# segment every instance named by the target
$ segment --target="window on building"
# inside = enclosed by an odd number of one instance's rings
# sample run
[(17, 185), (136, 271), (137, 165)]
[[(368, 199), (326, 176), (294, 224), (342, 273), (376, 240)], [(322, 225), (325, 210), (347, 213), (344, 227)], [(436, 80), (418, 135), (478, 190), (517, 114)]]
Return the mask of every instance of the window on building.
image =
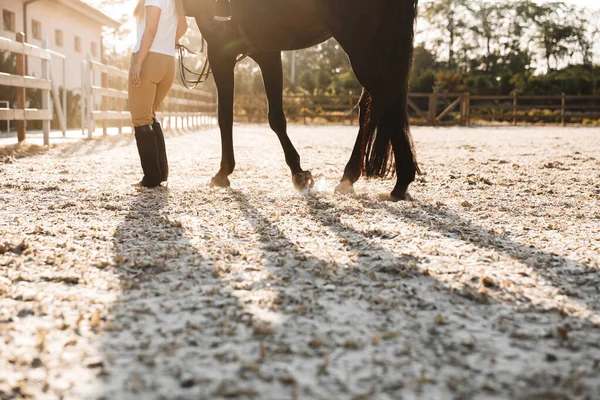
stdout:
[(63, 47), (64, 43), (64, 40), (63, 31), (59, 29), (56, 29), (55, 32), (55, 45), (58, 47)]
[(42, 38), (42, 29), (40, 21), (32, 20), (32, 37), (37, 40), (41, 40)]
[(93, 57), (97, 57), (98, 50), (97, 47), (97, 43), (93, 42), (91, 44), (91, 52)]
[(4, 30), (12, 32), (16, 32), (15, 19), (15, 13), (11, 11), (4, 9), (3, 12), (3, 26)]
[(76, 52), (80, 52), (82, 51), (81, 42), (81, 38), (77, 36), (75, 36), (74, 41), (74, 48)]

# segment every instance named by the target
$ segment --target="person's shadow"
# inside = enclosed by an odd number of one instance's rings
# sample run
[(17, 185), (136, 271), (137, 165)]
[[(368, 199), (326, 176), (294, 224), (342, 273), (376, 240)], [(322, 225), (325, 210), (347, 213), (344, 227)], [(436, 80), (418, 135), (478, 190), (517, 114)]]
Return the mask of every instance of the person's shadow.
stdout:
[(221, 280), (214, 273), (212, 262), (203, 258), (199, 250), (192, 244), (180, 219), (182, 211), (169, 204), (170, 191), (164, 187), (153, 190), (143, 189), (137, 193), (122, 222), (114, 233), (114, 264), (119, 276), (121, 293), (107, 318), (102, 348), (106, 362), (101, 373), (105, 383), (95, 395), (98, 398), (111, 399), (134, 398), (185, 398), (191, 393), (189, 389), (195, 387), (195, 396), (213, 392), (217, 383), (207, 386), (207, 382), (213, 382), (210, 359), (201, 356), (219, 335), (211, 330), (206, 321), (222, 309), (210, 305), (213, 294), (223, 303), (232, 304), (234, 309), (238, 308), (237, 299), (221, 291)]

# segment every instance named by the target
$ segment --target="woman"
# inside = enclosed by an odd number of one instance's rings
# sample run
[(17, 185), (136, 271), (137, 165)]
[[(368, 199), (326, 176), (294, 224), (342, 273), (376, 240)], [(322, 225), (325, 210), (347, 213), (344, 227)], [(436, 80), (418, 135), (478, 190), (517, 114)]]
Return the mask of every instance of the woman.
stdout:
[(138, 185), (150, 188), (156, 187), (168, 179), (168, 164), (164, 137), (160, 124), (156, 117), (156, 111), (167, 95), (174, 81), (176, 69), (175, 64), (175, 46), (188, 29), (181, 0), (139, 0), (134, 12), (137, 23), (137, 42), (133, 50), (129, 75), (129, 105), (135, 132), (135, 136), (144, 176)]

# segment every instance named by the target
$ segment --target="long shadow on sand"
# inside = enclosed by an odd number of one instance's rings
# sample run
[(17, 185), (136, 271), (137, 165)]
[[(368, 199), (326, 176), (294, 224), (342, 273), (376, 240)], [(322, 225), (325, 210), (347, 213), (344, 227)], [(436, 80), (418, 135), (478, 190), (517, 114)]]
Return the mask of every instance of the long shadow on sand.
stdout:
[[(480, 356), (487, 354), (493, 360), (489, 366), (486, 361), (475, 368), (488, 372), (487, 378), (492, 388), (498, 383), (512, 398), (522, 396), (526, 398), (571, 395), (582, 389), (571, 386), (574, 381), (567, 371), (588, 368), (587, 378), (598, 377), (593, 371), (597, 362), (580, 360), (579, 352), (585, 349), (599, 355), (596, 342), (600, 337), (597, 315), (594, 308), (598, 306), (598, 296), (590, 296), (571, 301), (571, 305), (589, 307), (588, 312), (577, 316), (567, 303), (562, 308), (549, 306), (543, 303), (534, 304), (527, 295), (512, 291), (509, 296), (499, 296), (500, 286), (481, 287), (483, 276), (458, 288), (420, 280), (407, 279), (407, 267), (414, 273), (414, 267), (422, 269), (428, 275), (426, 258), (406, 264), (407, 254), (396, 254), (380, 245), (373, 244), (371, 239), (386, 236), (379, 230), (359, 232), (350, 225), (341, 221), (338, 207), (333, 203), (317, 196), (308, 196), (307, 203), (313, 218), (347, 243), (354, 243), (353, 250), (363, 254), (374, 254), (383, 261), (365, 266), (369, 270), (377, 273), (378, 279), (388, 274), (391, 281), (399, 278), (410, 289), (396, 294), (404, 297), (407, 304), (421, 297), (414, 311), (418, 321), (431, 321), (431, 314), (421, 312), (425, 303), (434, 308), (439, 316), (451, 315), (450, 319), (438, 319), (442, 326), (430, 325), (430, 330), (423, 332), (422, 341), (434, 347), (446, 342), (442, 353), (432, 349), (429, 359), (447, 359), (448, 365), (462, 365), (464, 377), (473, 365), (469, 365), (470, 351), (465, 351), (464, 335), (470, 336)], [(560, 281), (564, 279), (576, 279), (586, 274), (597, 280), (597, 272), (552, 253), (548, 253), (510, 240), (479, 228), (474, 224), (453, 214), (434, 207), (422, 207), (416, 214), (403, 212), (393, 205), (367, 201), (362, 203), (367, 210), (383, 208), (397, 218), (398, 224), (414, 222), (429, 230), (436, 231), (449, 238), (462, 240), (516, 259), (558, 286), (562, 293), (572, 293)], [(492, 366), (503, 358), (508, 363), (511, 377), (501, 375), (506, 372)], [(437, 377), (444, 374), (444, 363), (429, 365), (435, 368)], [(588, 388), (597, 393), (600, 389), (590, 378)], [(561, 368), (553, 364), (557, 353), (563, 363)], [(561, 389), (544, 390), (550, 382), (552, 387)], [(544, 272), (544, 268), (552, 268), (552, 275)], [(482, 382), (482, 391), (486, 391), (486, 383)], [(447, 383), (452, 383), (454, 378), (448, 377)], [(431, 295), (427, 296), (428, 289), (433, 289)]]
[(212, 347), (214, 338), (218, 338), (221, 334), (205, 329), (210, 325), (208, 321), (216, 316), (222, 310), (213, 304), (213, 293), (218, 295), (221, 303), (231, 303), (233, 310), (240, 309), (236, 299), (219, 291), (221, 283), (217, 276), (213, 277), (211, 263), (202, 257), (186, 236), (186, 232), (179, 221), (172, 220), (169, 211), (169, 190), (162, 189), (139, 192), (130, 206), (129, 211), (115, 232), (114, 239), (116, 270), (120, 276), (122, 295), (114, 306), (108, 319), (109, 328), (103, 336), (103, 348), (108, 364), (103, 377), (103, 385), (95, 397), (107, 399), (136, 398), (187, 398), (193, 394), (194, 398), (212, 398), (209, 394), (216, 391), (216, 387), (206, 387), (206, 383), (211, 381), (203, 372), (211, 373), (211, 360), (200, 351)]
[[(169, 191), (140, 191), (114, 236), (115, 260), (124, 292), (108, 317), (108, 328), (102, 341), (106, 364), (103, 387), (95, 396), (108, 399), (129, 398), (200, 399), (231, 398), (290, 399), (440, 397), (525, 397), (593, 393), (590, 380), (598, 377), (580, 371), (593, 356), (582, 362), (577, 346), (582, 344), (577, 334), (569, 341), (548, 332), (549, 328), (568, 321), (563, 317), (534, 308), (524, 313), (514, 303), (498, 300), (467, 286), (462, 290), (451, 290), (426, 272), (426, 257), (398, 254), (371, 240), (375, 233), (359, 231), (341, 221), (334, 203), (318, 197), (307, 197), (306, 217), (293, 215), (282, 206), (281, 213), (270, 215), (260, 205), (269, 200), (252, 198), (232, 189), (208, 194), (184, 193), (178, 196), (179, 210), (169, 205)], [(310, 243), (337, 243), (342, 258), (315, 257), (308, 245), (298, 241), (298, 228)], [(220, 213), (228, 216), (229, 225), (211, 217)], [(194, 237), (190, 237), (185, 223), (178, 218), (189, 218)], [(587, 331), (588, 339), (599, 341), (598, 331)], [(311, 232), (325, 227), (328, 236)], [(282, 217), (298, 224), (281, 224)], [(552, 363), (545, 358), (551, 352)]]
[[(439, 233), (445, 237), (450, 239), (463, 241), (483, 250), (490, 250), (509, 259), (516, 260), (530, 271), (520, 271), (519, 274), (527, 276), (539, 274), (549, 288), (556, 289), (554, 296), (562, 295), (588, 308), (588, 317), (600, 328), (600, 317), (596, 315), (600, 307), (600, 293), (594, 283), (600, 281), (600, 272), (591, 265), (584, 265), (553, 252), (538, 249), (531, 245), (523, 244), (510, 239), (509, 234), (498, 234), (482, 227), (442, 207), (434, 205), (420, 205), (412, 212), (406, 213), (393, 206), (383, 203), (373, 207), (383, 207), (399, 221), (405, 221), (412, 222)], [(543, 310), (563, 314), (568, 313), (569, 306), (565, 303), (564, 308), (552, 306)], [(522, 296), (516, 296), (515, 300), (525, 303), (530, 303), (532, 299)], [(533, 309), (541, 307), (532, 305)]]

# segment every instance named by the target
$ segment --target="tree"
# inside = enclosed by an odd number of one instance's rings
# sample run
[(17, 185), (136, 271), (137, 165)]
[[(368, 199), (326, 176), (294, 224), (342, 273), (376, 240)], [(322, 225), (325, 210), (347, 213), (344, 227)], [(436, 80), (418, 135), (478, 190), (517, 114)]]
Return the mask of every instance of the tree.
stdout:
[(446, 47), (448, 52), (448, 68), (452, 69), (456, 67), (455, 53), (458, 40), (462, 37), (465, 27), (464, 21), (466, 0), (433, 0), (426, 3), (422, 8), (421, 15), (433, 28), (438, 30), (441, 34), (438, 43)]
[[(522, 1), (522, 6), (530, 20), (536, 26), (535, 38), (542, 53), (548, 71), (558, 68), (559, 63), (565, 56), (569, 55), (573, 45), (577, 40), (577, 28), (569, 24), (566, 17), (575, 13), (575, 9), (560, 1), (556, 1), (542, 4), (538, 4), (530, 0)], [(551, 59), (554, 59), (554, 68), (552, 68)]]

